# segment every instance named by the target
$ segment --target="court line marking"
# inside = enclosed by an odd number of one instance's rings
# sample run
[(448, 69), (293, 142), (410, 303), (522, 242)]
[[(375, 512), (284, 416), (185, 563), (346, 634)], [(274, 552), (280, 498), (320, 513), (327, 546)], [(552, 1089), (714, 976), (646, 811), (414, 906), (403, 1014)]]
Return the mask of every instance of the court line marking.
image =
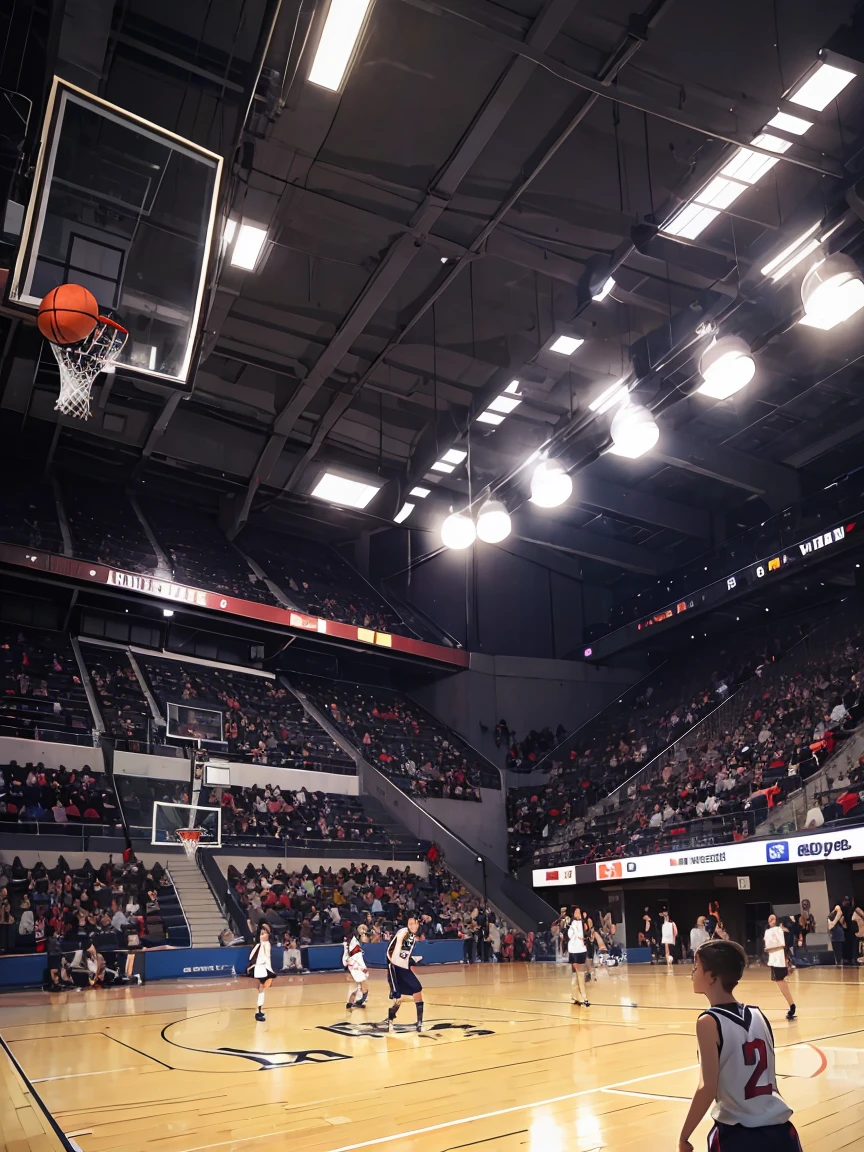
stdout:
[[(618, 1088), (668, 1075), (674, 1075), (698, 1068), (698, 1064), (690, 1064), (685, 1066), (661, 1072), (656, 1072), (604, 1086), (597, 1086), (558, 1096), (537, 1101), (533, 1101), (471, 1116), (466, 1116), (413, 1130), (399, 1132), (365, 1141), (330, 1149), (329, 1152), (356, 1152), (361, 1149), (400, 1140), (404, 1140), (462, 1125), (584, 1097), (601, 1090)], [(237, 1146), (238, 1137), (230, 1140), (189, 1147), (185, 1152), (203, 1152), (208, 1149), (232, 1145)], [(238, 1138), (244, 1142), (262, 1139), (273, 1139), (273, 1132)]]
[(628, 1091), (615, 1088), (603, 1088), (599, 1091), (609, 1094), (645, 1099), (673, 1101), (678, 1102), (686, 1102), (692, 1099), (688, 1096), (675, 1096), (650, 1093)]
[(31, 1080), (31, 1083), (35, 1084), (75, 1078), (131, 1071), (140, 1071), (142, 1066), (133, 1066), (124, 1068), (114, 1068), (81, 1073), (66, 1074), (54, 1076), (50, 1076)]

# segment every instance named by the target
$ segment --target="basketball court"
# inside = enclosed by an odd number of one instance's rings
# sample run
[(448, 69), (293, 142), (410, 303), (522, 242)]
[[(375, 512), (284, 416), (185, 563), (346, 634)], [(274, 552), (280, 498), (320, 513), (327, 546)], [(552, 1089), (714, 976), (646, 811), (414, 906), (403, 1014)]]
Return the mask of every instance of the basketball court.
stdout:
[[(252, 980), (155, 983), (139, 988), (57, 994), (11, 993), (0, 998), (4, 1039), (61, 1130), (87, 1152), (253, 1150), (289, 1140), (296, 1152), (350, 1152), (362, 1148), (428, 1152), (484, 1146), (505, 1152), (586, 1152), (599, 1148), (673, 1148), (697, 1079), (695, 1021), (699, 1006), (690, 988), (689, 964), (671, 970), (643, 966), (599, 971), (590, 985), (591, 1008), (572, 1007), (566, 965), (499, 965), (430, 967), (424, 974), (427, 1005), (425, 1030), (416, 1034), (412, 1005), (404, 1005), (394, 1034), (370, 1026), (387, 1015), (385, 973), (373, 972), (368, 1010), (345, 1012), (346, 981), (342, 975), (280, 976), (268, 996), (266, 1024), (255, 1024)], [(808, 969), (793, 976), (800, 1019), (790, 1024), (765, 968), (750, 968), (739, 990), (740, 999), (765, 1006), (775, 1032), (779, 1088), (795, 1110), (795, 1120), (806, 1152), (835, 1152), (860, 1145), (864, 1113), (864, 996), (857, 971)], [(4, 1108), (5, 1148), (54, 1148), (11, 1131), (19, 1112)], [(4, 1068), (4, 1098), (19, 1089), (7, 1064)], [(697, 1132), (693, 1146), (704, 1147), (707, 1122)]]

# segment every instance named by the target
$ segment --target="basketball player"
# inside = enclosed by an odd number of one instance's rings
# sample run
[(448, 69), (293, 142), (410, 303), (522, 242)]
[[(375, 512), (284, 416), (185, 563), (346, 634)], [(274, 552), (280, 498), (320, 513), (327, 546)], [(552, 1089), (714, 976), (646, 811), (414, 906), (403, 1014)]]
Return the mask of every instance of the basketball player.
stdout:
[[(574, 1004), (581, 1004), (586, 1007), (590, 1006), (587, 996), (585, 974), (588, 959), (584, 925), (580, 908), (575, 905), (568, 929), (568, 958), (571, 965), (571, 994)], [(578, 990), (578, 999), (576, 994)]]
[[(360, 942), (351, 927), (346, 931), (346, 938), (343, 944), (343, 953), (342, 962), (347, 971), (348, 980), (353, 986), (345, 1007), (350, 1010), (355, 1007), (364, 1008), (368, 999), (368, 971)], [(361, 998), (357, 999), (358, 988)]]
[(789, 1006), (786, 1019), (792, 1021), (796, 1016), (796, 1007), (786, 981), (788, 973), (786, 938), (782, 927), (778, 925), (776, 915), (771, 914), (768, 919), (768, 925), (764, 934), (764, 948), (768, 955), (768, 963), (772, 981), (777, 984), (784, 998)]
[(776, 1090), (773, 1034), (769, 1023), (759, 1008), (738, 1003), (732, 995), (746, 968), (746, 956), (741, 946), (731, 941), (711, 940), (697, 950), (692, 976), (694, 992), (705, 996), (711, 1006), (698, 1017), (696, 1028), (700, 1065), (700, 1081), (679, 1137), (678, 1152), (694, 1152), (690, 1137), (709, 1108), (715, 1123), (708, 1137), (708, 1152), (802, 1152), (798, 1136), (790, 1120), (792, 1111)]
[(411, 967), (422, 961), (422, 956), (413, 956), (413, 949), (416, 943), (419, 924), (417, 916), (408, 916), (407, 926), (398, 930), (387, 948), (388, 974), (390, 989), (390, 997), (394, 1002), (389, 1009), (386, 1024), (388, 1030), (394, 1021), (404, 995), (409, 995), (413, 997), (416, 1009), (416, 1031), (421, 1032), (424, 1008), (421, 984)]
[(671, 967), (674, 962), (674, 958), (673, 951), (676, 945), (678, 933), (677, 926), (671, 919), (668, 911), (662, 911), (661, 942), (664, 948), (667, 967)]
[(265, 992), (271, 985), (275, 974), (272, 970), (270, 944), (270, 926), (266, 921), (262, 921), (259, 926), (259, 939), (250, 952), (247, 974), (258, 981), (257, 1010), (255, 1016), (256, 1021), (265, 1021), (266, 1017), (263, 1011)]

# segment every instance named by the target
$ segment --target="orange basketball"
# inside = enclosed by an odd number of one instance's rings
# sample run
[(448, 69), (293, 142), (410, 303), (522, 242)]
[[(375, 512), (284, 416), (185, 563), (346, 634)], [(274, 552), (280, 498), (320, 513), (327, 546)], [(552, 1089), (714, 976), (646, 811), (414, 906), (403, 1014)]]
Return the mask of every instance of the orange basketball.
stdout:
[(60, 345), (76, 343), (86, 338), (93, 331), (99, 316), (99, 308), (95, 297), (89, 290), (80, 285), (69, 283), (53, 288), (43, 299), (39, 308), (37, 321), (40, 332), (50, 342)]

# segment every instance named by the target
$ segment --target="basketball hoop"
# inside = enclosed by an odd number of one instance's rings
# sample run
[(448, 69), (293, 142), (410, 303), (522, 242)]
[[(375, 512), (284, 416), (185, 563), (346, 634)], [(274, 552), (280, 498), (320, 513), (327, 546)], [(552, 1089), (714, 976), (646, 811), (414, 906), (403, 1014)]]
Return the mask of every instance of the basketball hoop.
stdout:
[(118, 356), (124, 345), (128, 335), (127, 330), (111, 319), (100, 316), (91, 334), (79, 343), (62, 345), (49, 343), (58, 364), (61, 386), (55, 409), (66, 415), (80, 419), (88, 419), (90, 415), (90, 397), (92, 385), (99, 373)]
[(196, 852), (198, 848), (201, 837), (201, 829), (184, 828), (176, 830), (176, 836), (181, 843), (188, 858), (194, 860)]

